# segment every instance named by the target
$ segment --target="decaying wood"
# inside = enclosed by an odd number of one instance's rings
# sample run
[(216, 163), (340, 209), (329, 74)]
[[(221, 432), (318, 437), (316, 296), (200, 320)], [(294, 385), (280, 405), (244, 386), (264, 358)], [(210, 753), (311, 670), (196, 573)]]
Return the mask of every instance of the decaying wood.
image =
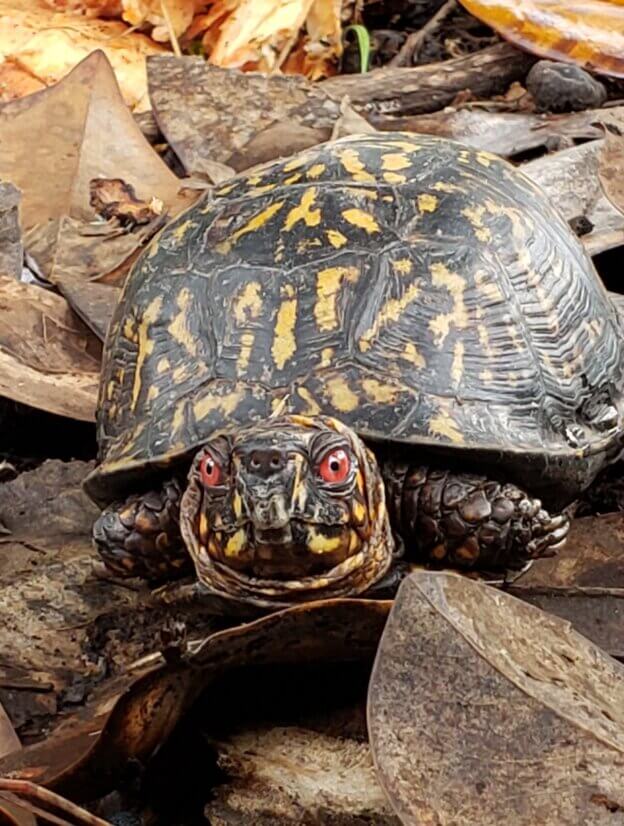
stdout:
[(579, 826), (622, 826), (624, 822), (624, 667), (571, 629), (568, 624), (506, 594), (454, 574), (415, 574), (403, 582), (381, 640), (371, 682), (369, 696), (369, 733), (379, 777), (393, 807), (405, 826), (440, 823), (493, 825), (508, 822), (518, 826)]
[(533, 57), (506, 44), (500, 44), (462, 58), (411, 68), (383, 68), (366, 74), (337, 76), (319, 84), (320, 88), (334, 97), (348, 96), (352, 105), (368, 117), (379, 115), (410, 115), (436, 111), (450, 104), (459, 92), (470, 90), (473, 95), (487, 97), (505, 91), (512, 82), (522, 79), (535, 61)]

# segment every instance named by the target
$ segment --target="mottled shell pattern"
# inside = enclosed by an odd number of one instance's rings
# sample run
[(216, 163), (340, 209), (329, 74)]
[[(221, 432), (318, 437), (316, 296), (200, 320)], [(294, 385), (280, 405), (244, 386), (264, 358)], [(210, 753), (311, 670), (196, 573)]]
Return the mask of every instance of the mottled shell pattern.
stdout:
[[(590, 261), (566, 223), (532, 182), (503, 160), (444, 139), (415, 134), (389, 133), (345, 138), (259, 168), (212, 191), (162, 231), (135, 266), (114, 317), (107, 340), (97, 421), (101, 463), (88, 484), (93, 494), (110, 495), (147, 466), (163, 466), (198, 445), (215, 431), (268, 417), (273, 411), (331, 415), (363, 435), (392, 442), (560, 458), (573, 462), (605, 450), (621, 429), (624, 361), (618, 316)], [(556, 481), (558, 462), (546, 462)]]

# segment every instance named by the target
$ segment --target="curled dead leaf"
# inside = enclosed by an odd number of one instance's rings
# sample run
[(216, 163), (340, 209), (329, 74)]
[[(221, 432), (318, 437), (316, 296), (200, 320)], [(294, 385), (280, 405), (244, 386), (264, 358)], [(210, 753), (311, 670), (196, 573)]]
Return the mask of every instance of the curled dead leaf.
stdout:
[(624, 4), (619, 0), (459, 0), (469, 12), (516, 45), (541, 56), (575, 63), (600, 73), (624, 78)]
[(146, 224), (153, 220), (163, 213), (164, 206), (161, 200), (157, 198), (152, 198), (149, 203), (138, 198), (133, 187), (120, 178), (112, 179), (97, 178), (90, 181), (90, 203), (99, 215), (106, 219), (117, 218), (122, 225), (133, 225)]

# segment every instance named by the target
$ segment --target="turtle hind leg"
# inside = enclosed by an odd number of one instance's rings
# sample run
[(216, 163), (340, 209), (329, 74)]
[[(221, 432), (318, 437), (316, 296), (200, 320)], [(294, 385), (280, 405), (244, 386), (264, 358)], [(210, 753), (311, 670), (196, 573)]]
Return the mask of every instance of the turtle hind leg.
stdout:
[(107, 569), (118, 577), (140, 577), (151, 580), (162, 580), (180, 576), (191, 567), (191, 561), (182, 539), (179, 527), (179, 505), (182, 491), (176, 479), (164, 483), (159, 489), (131, 496), (123, 502), (117, 502), (105, 509), (95, 523), (93, 529), (93, 542)]
[(552, 515), (542, 508), (540, 500), (531, 497), (515, 485), (500, 483), (478, 475), (456, 473), (423, 467), (409, 469), (404, 477), (401, 494), (397, 528), (405, 543), (409, 555), (413, 547), (420, 558), (445, 566), (493, 571), (522, 569), (528, 560), (554, 555), (558, 547), (564, 544), (569, 528), (570, 520), (566, 514)]

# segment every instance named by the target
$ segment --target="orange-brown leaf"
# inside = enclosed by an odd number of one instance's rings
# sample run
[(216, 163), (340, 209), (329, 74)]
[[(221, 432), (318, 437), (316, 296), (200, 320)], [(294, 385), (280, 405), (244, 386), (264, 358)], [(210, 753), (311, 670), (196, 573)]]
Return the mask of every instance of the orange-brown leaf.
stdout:
[(462, 5), (471, 13), (516, 45), (541, 56), (576, 63), (603, 74), (624, 77), (624, 0), (461, 0)]

